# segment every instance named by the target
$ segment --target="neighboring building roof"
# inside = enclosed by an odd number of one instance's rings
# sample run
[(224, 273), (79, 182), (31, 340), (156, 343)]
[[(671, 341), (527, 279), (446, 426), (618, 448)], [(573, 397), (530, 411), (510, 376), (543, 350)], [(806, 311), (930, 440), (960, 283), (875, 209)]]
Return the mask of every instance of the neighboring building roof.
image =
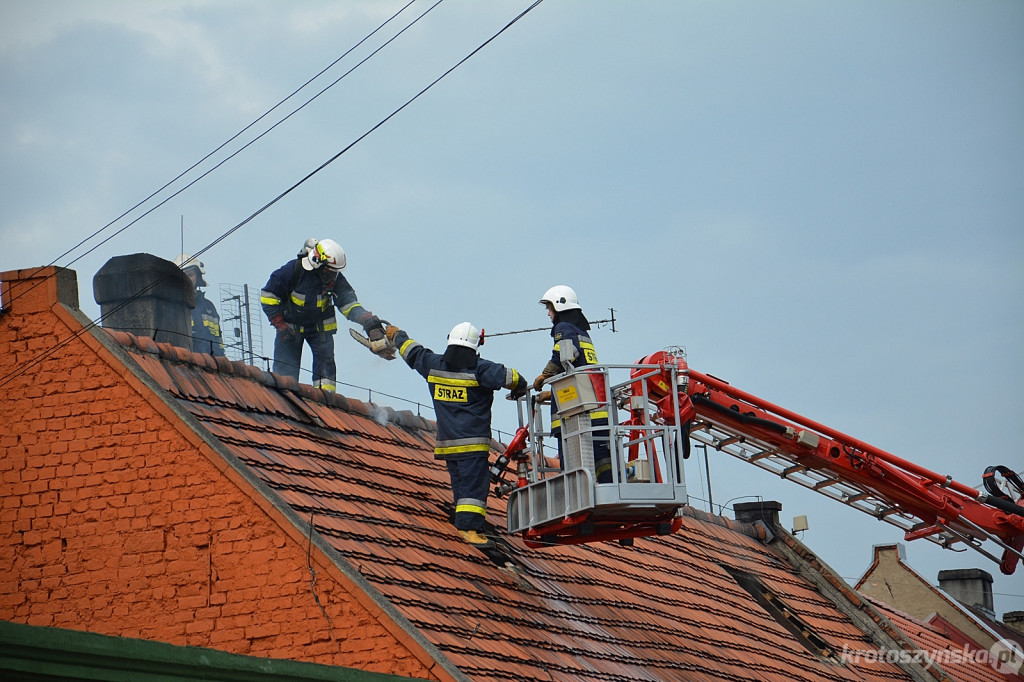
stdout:
[(872, 563), (854, 587), (861, 593), (870, 598), (923, 623), (939, 622), (941, 626), (952, 628), (985, 651), (1001, 640), (1012, 642), (1024, 650), (1024, 636), (989, 616), (980, 609), (968, 606), (956, 600), (945, 591), (929, 582), (904, 560), (904, 547), (899, 543), (874, 546)]
[[(990, 658), (990, 649), (979, 645), (946, 621), (937, 624), (921, 621), (876, 599), (869, 599), (880, 610), (902, 631), (918, 644), (921, 654), (929, 657), (957, 679), (979, 682), (1003, 682), (1023, 679), (1008, 667), (1004, 668)], [(849, 656), (869, 656), (874, 652), (849, 652)]]
[[(23, 415), (37, 405), (51, 414), (4, 442), (31, 466), (44, 468), (65, 514), (81, 508), (92, 519), (117, 506), (120, 542), (161, 564), (117, 572), (119, 546), (103, 547), (113, 558), (76, 566), (76, 585), (101, 575), (128, 590), (173, 564), (206, 586), (255, 575), (282, 595), (264, 605), (260, 589), (239, 589), (252, 603), (225, 602), (219, 593), (189, 597), (188, 642), (216, 642), (215, 614), (249, 608), (261, 619), (265, 609), (284, 609), (286, 586), (295, 584), (294, 599), (308, 605), (311, 594), (327, 622), (353, 640), (333, 642), (337, 650), (371, 655), (380, 649), (356, 635), (372, 626), (405, 655), (402, 669), (444, 679), (665, 680), (857, 680), (944, 679), (940, 673), (883, 661), (842, 661), (841, 651), (866, 649), (902, 636), (800, 545), (766, 544), (766, 530), (686, 508), (681, 530), (672, 536), (638, 540), (633, 548), (611, 543), (532, 549), (504, 533), (504, 501), (489, 500), (489, 519), (504, 554), (497, 562), (461, 541), (449, 522), (452, 503), (446, 469), (432, 458), (435, 425), (417, 416), (320, 391), (256, 368), (118, 332), (83, 329), (84, 320), (55, 286), (46, 285), (47, 299), (28, 298), (30, 317), (16, 307), (0, 319), (0, 338), (10, 338), (15, 352), (0, 369), (61, 345), (2, 397)], [(19, 601), (0, 600), (0, 615), (13, 620), (60, 612), (83, 629), (117, 629), (118, 610), (98, 610), (98, 601), (44, 603), (50, 594), (63, 594), (67, 544), (89, 539), (38, 537), (58, 505), (40, 496), (22, 473), (17, 492), (18, 514), (2, 516), (2, 529), (18, 555), (4, 584), (22, 580), (29, 552), (33, 578)], [(163, 517), (160, 534), (150, 534), (142, 508), (135, 524), (131, 505), (159, 499), (162, 514), (189, 516), (191, 532), (208, 533), (220, 555), (179, 556), (195, 544), (172, 545), (176, 519)], [(301, 640), (283, 612), (251, 629), (265, 643), (289, 631), (289, 641), (269, 651), (292, 652), (319, 645), (317, 660), (329, 660), (331, 642)], [(46, 440), (61, 444), (53, 467), (42, 444), (33, 460), (33, 443)], [(317, 583), (317, 569), (344, 588), (344, 594)], [(208, 505), (229, 516), (199, 523)], [(164, 466), (159, 481), (132, 469)], [(166, 462), (195, 462), (196, 470), (168, 470)], [(37, 433), (52, 423), (65, 425), (58, 433)], [(306, 546), (305, 563), (297, 565), (296, 546)], [(125, 463), (103, 459), (116, 447)], [(5, 301), (9, 300), (11, 273), (4, 273)], [(162, 609), (180, 603), (163, 593)], [(76, 496), (78, 486), (91, 486), (92, 495)], [(261, 536), (247, 529), (258, 521)], [(80, 456), (83, 467), (67, 463)]]

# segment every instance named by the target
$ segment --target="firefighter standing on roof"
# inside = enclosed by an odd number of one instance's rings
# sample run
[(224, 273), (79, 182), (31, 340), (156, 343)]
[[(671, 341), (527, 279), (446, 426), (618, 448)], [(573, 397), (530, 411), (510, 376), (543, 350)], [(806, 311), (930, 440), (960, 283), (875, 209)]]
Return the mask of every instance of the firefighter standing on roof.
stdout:
[(455, 509), (454, 525), (466, 542), (478, 546), (489, 546), (490, 542), (481, 532), (484, 528), (486, 504), (490, 481), (488, 462), (491, 439), (491, 411), (494, 392), (504, 387), (511, 390), (512, 397), (524, 396), (528, 383), (516, 370), (480, 357), (477, 352), (481, 337), (479, 330), (466, 321), (455, 326), (449, 334), (447, 348), (443, 354), (434, 353), (409, 337), (406, 332), (389, 325), (386, 333), (408, 365), (424, 377), (431, 389), (437, 424), (435, 459), (445, 460), (450, 477)]
[(221, 331), (219, 314), (213, 302), (206, 298), (201, 288), (207, 286), (204, 263), (189, 254), (182, 253), (174, 260), (174, 264), (178, 266), (189, 278), (195, 287), (195, 304), (191, 314), (192, 345), (193, 351), (200, 353), (207, 353), (219, 358), (225, 355)]
[(333, 240), (321, 239), (307, 251), (274, 271), (261, 292), (261, 305), (275, 331), (273, 372), (298, 379), (303, 343), (309, 344), (312, 354), (313, 386), (332, 392), (336, 390), (336, 366), (334, 352), (334, 338), (338, 325), (334, 310), (335, 306), (348, 320), (361, 324), (371, 341), (386, 345), (383, 325), (379, 319), (359, 303), (355, 291), (341, 272), (346, 266), (345, 251)]
[[(590, 325), (581, 308), (577, 295), (573, 289), (564, 285), (556, 285), (545, 292), (539, 303), (545, 306), (552, 323), (551, 335), (554, 341), (554, 347), (551, 358), (532, 384), (535, 390), (540, 391), (548, 379), (563, 372), (560, 360), (559, 345), (562, 340), (571, 340), (576, 356), (571, 365), (575, 367), (598, 364), (596, 351), (588, 333)], [(607, 430), (595, 430), (593, 446), (597, 482), (608, 482), (612, 481), (610, 450)], [(551, 433), (558, 443), (559, 462), (564, 468), (563, 447), (561, 437), (561, 423), (553, 403), (551, 415)], [(606, 408), (590, 412), (591, 426), (596, 427), (608, 427), (608, 413)], [(603, 377), (592, 375), (598, 396), (603, 399), (604, 393)]]

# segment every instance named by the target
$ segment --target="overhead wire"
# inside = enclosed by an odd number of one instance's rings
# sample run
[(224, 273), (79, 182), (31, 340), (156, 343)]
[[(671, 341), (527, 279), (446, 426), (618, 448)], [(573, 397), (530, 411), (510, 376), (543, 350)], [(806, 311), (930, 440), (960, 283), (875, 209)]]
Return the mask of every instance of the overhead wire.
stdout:
[[(248, 131), (332, 68), (395, 19), (417, 0), (410, 0), (404, 6), (325, 67), (242, 129), (143, 199), (54, 259), (44, 267), (50, 267), (102, 233), (126, 216), (142, 206)], [(432, 6), (359, 63), (269, 128), (192, 181), (157, 204), (99, 243), (67, 263), (63, 267), (72, 265), (105, 244), (148, 215), (195, 184), (283, 123), (335, 85), (426, 15), (444, 0), (438, 0)], [(28, 287), (12, 299), (11, 303), (45, 282), (47, 278), (43, 278), (40, 282)]]
[[(531, 5), (517, 15), (503, 27), (380, 121), (285, 190), (272, 199), (242, 221), (230, 228), (194, 254), (197, 258), (233, 234), (330, 165), (360, 142), (380, 128), (415, 101), (510, 28), (544, 1), (536, 0)], [(89, 324), (67, 337), (10, 372), (0, 379), (0, 387), (2, 387), (37, 363), (101, 324), (98, 320), (91, 320)], [(107, 315), (113, 315), (150, 291), (171, 275), (169, 271), (123, 301), (107, 310)], [(438, 0), (427, 12), (442, 1)]]

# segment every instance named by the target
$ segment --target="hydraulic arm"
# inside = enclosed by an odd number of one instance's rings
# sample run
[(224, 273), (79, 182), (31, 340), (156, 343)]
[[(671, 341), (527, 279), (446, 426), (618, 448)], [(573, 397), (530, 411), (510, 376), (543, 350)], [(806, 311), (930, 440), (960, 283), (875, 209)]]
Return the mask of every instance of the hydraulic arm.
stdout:
[[(678, 510), (687, 500), (681, 466), (693, 442), (724, 452), (902, 529), (906, 541), (924, 538), (948, 549), (962, 543), (998, 563), (1003, 574), (1012, 574), (1024, 552), (1024, 481), (1004, 465), (987, 467), (982, 492), (738, 389), (727, 382), (689, 368), (681, 352), (658, 351), (631, 365), (594, 365), (572, 369), (550, 379), (557, 417), (562, 423), (560, 445), (566, 454), (564, 463), (553, 467), (543, 451), (545, 433), (531, 395), (520, 401), (520, 430), (491, 470), (498, 496), (508, 494), (508, 532), (521, 533), (528, 546), (582, 543), (609, 540), (630, 544), (633, 538), (672, 533), (679, 529)], [(611, 469), (602, 481), (595, 466), (594, 447), (599, 444), (611, 453)], [(514, 461), (517, 479), (505, 482), (503, 472)], [(607, 415), (607, 426), (593, 426), (590, 415)], [(988, 542), (1002, 549), (998, 556), (988, 551)], [(627, 373), (625, 380), (614, 379), (619, 371)]]
[[(664, 371), (634, 383), (633, 394), (647, 392), (661, 417), (669, 423), (685, 424), (692, 439), (766, 469), (903, 529), (907, 541), (925, 537), (947, 548), (961, 541), (999, 563), (1002, 573), (1012, 574), (1024, 548), (1024, 485), (1013, 471), (1000, 465), (986, 469), (984, 493), (738, 389), (717, 378), (688, 368), (682, 356), (659, 352), (640, 360), (641, 364), (673, 367), (678, 385), (673, 388), (666, 380), (671, 373)], [(981, 544), (987, 539), (1002, 547), (1002, 557), (993, 556)]]

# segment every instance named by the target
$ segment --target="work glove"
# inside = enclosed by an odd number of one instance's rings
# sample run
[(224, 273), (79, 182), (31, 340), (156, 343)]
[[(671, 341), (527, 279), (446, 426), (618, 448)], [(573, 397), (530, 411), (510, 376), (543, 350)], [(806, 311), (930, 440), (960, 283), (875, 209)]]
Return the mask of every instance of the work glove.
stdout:
[(289, 342), (294, 341), (297, 336), (297, 330), (295, 326), (285, 322), (283, 313), (279, 313), (269, 317), (270, 324), (275, 328), (277, 335), (282, 341)]
[(545, 390), (538, 394), (536, 400), (539, 403), (546, 404), (550, 402), (552, 397), (551, 391)]
[(526, 395), (527, 391), (527, 386), (525, 380), (510, 391), (509, 398), (513, 400), (517, 400), (522, 397)]
[(380, 319), (375, 315), (370, 315), (362, 320), (361, 324), (369, 339), (373, 339), (371, 332), (376, 329), (380, 331), (383, 336), (384, 328)]
[(390, 324), (388, 324), (385, 330), (385, 334), (388, 339), (393, 342), (396, 334), (401, 330), (398, 327)]
[(298, 337), (298, 330), (295, 324), (285, 324), (284, 326), (277, 329), (277, 337), (283, 341), (283, 342), (290, 343), (294, 342)]
[(542, 373), (536, 377), (533, 383), (533, 387), (535, 391), (539, 391), (542, 389), (544, 382), (548, 377)]

